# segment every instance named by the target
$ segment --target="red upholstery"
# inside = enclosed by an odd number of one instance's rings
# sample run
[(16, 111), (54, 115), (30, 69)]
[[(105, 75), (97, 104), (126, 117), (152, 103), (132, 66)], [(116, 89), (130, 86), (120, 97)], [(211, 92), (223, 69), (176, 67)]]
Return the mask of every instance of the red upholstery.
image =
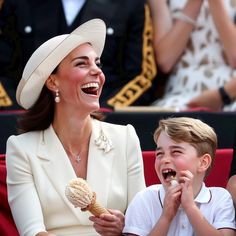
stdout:
[(227, 182), (229, 177), (230, 169), (233, 156), (233, 149), (218, 149), (216, 152), (216, 157), (215, 162), (213, 168), (210, 173), (207, 177), (205, 181), (206, 185), (209, 186), (213, 186), (226, 187)]
[[(0, 197), (1, 201), (0, 222), (0, 235), (9, 236), (19, 236), (14, 223), (8, 203), (7, 198), (6, 176), (5, 155), (0, 155)], [(218, 186), (225, 187), (227, 182), (230, 168), (231, 162), (233, 155), (233, 149), (218, 149), (216, 153), (216, 159), (215, 164), (210, 174), (205, 181), (207, 186)], [(147, 186), (160, 182), (155, 172), (154, 166), (155, 158), (155, 151), (143, 151), (143, 158), (144, 164), (145, 178)]]
[(6, 177), (6, 176), (5, 155), (0, 155), (0, 197), (1, 201), (0, 220), (0, 235), (5, 236), (19, 236), (19, 235), (15, 226), (11, 213), (8, 203), (7, 196)]
[[(215, 186), (224, 187), (226, 186), (229, 175), (230, 167), (233, 156), (233, 149), (218, 149), (216, 152), (216, 156), (215, 163), (212, 170), (211, 171), (210, 175), (206, 178), (205, 182), (207, 186)], [(144, 164), (145, 178), (147, 186), (157, 183), (161, 183), (160, 182), (157, 176), (154, 168), (155, 158), (155, 152), (153, 151), (143, 151), (143, 158)]]

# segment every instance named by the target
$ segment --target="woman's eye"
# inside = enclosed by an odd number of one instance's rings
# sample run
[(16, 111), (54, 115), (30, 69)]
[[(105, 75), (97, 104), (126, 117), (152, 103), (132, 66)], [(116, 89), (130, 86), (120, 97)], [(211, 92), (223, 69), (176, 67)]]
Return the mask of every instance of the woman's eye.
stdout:
[(100, 63), (96, 63), (97, 67), (101, 69), (103, 65), (101, 64), (103, 63), (98, 62)]
[(79, 62), (75, 64), (77, 65), (75, 66), (83, 66), (87, 64), (84, 62)]

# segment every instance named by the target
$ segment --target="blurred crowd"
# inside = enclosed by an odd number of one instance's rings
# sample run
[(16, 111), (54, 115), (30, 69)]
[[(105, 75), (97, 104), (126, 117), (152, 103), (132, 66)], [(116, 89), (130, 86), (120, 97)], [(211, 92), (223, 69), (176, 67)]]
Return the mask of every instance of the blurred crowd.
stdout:
[(130, 106), (152, 106), (160, 109), (164, 108), (176, 110), (183, 110), (195, 108), (205, 108), (215, 111), (234, 111), (236, 107), (235, 101), (236, 91), (235, 69), (236, 65), (236, 47), (234, 46), (236, 38), (235, 18), (236, 14), (236, 4), (232, 1), (198, 0), (194, 1), (186, 0), (166, 0), (162, 1), (150, 0), (137, 0), (133, 1), (117, 0), (83, 0), (79, 1), (73, 0), (37, 0), (33, 2), (28, 0), (0, 0), (0, 110), (19, 109), (15, 99), (15, 91), (22, 74), (22, 69), (34, 50), (49, 38), (59, 34), (68, 33), (72, 31), (80, 24), (92, 18), (100, 18), (104, 20), (107, 26), (106, 45), (101, 59), (106, 80), (101, 98), (101, 107), (113, 109)]

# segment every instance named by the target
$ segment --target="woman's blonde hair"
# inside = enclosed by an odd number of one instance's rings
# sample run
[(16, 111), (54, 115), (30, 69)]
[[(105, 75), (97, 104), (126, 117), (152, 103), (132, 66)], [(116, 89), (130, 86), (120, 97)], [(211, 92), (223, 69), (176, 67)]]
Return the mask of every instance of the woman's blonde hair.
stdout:
[(209, 154), (211, 156), (212, 160), (211, 164), (207, 171), (207, 175), (208, 174), (214, 162), (217, 145), (217, 136), (213, 128), (208, 125), (200, 120), (195, 118), (183, 117), (178, 117), (174, 118), (170, 118), (159, 120), (159, 127), (155, 131), (154, 136), (154, 140), (156, 144), (160, 134), (163, 131), (173, 140), (177, 142), (185, 142), (191, 144), (196, 150), (199, 157), (205, 154)]

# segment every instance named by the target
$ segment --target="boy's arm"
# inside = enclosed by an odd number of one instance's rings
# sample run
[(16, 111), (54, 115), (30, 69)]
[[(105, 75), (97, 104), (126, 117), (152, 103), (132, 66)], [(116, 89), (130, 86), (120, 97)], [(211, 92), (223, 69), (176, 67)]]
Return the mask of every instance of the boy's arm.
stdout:
[(203, 236), (207, 235), (222, 236), (222, 235), (227, 236), (235, 236), (235, 231), (232, 229), (222, 229), (218, 230), (211, 225), (205, 218), (202, 214), (201, 212), (195, 204), (194, 206), (190, 206), (190, 207), (185, 209), (185, 211), (192, 226), (194, 230), (196, 236)]
[[(235, 231), (232, 229), (228, 228), (217, 229), (206, 220), (208, 219), (205, 218), (200, 210), (194, 201), (194, 196), (196, 193), (194, 195), (193, 187), (193, 175), (190, 171), (186, 170), (188, 171), (183, 171), (182, 170), (180, 179), (182, 187), (181, 202), (183, 208), (193, 228), (194, 232), (196, 236), (203, 236), (207, 235), (211, 236), (212, 235), (216, 236), (220, 235), (229, 236), (235, 236)], [(226, 201), (229, 199), (227, 197)]]
[[(155, 226), (152, 230), (148, 235), (149, 236), (157, 236), (155, 235), (162, 236), (166, 236), (168, 232), (171, 221), (172, 220), (168, 220), (168, 218), (167, 218), (162, 215), (158, 221)], [(127, 236), (133, 236), (137, 234), (135, 234), (124, 234)]]
[(181, 188), (181, 186), (179, 185), (177, 186), (172, 186), (167, 189), (164, 201), (163, 210), (161, 216), (152, 230), (149, 235), (150, 236), (156, 236), (154, 235), (163, 236), (161, 235), (166, 236), (168, 232), (170, 225), (172, 221), (175, 216), (180, 204)]
[(171, 220), (168, 220), (168, 218), (161, 216), (159, 220), (158, 221), (155, 226), (150, 233), (149, 236), (156, 236), (154, 235), (163, 236), (161, 235), (166, 236), (168, 232), (170, 224), (171, 224)]

